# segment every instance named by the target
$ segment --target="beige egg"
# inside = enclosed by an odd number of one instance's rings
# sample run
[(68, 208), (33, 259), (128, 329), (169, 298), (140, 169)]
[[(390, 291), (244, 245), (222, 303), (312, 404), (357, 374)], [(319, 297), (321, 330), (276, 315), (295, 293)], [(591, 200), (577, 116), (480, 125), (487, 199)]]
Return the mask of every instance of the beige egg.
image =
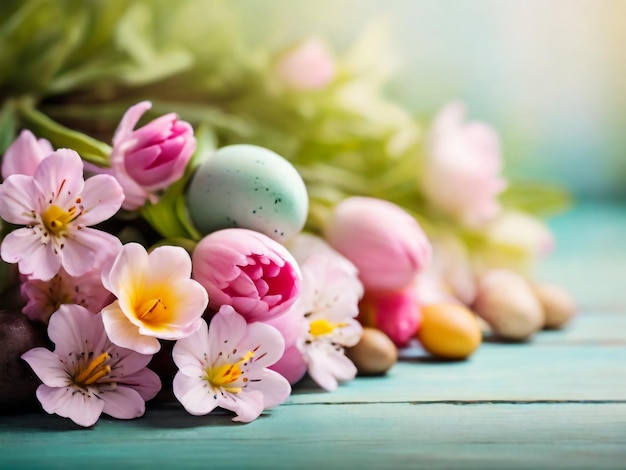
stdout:
[(574, 301), (568, 293), (563, 289), (557, 286), (548, 284), (538, 284), (534, 286), (534, 291), (536, 296), (543, 308), (545, 320), (544, 328), (549, 329), (556, 329), (561, 327), (569, 321), (574, 315), (576, 311), (576, 306)]
[(397, 362), (398, 352), (396, 347), (390, 339), (384, 333), (377, 329), (373, 328), (364, 327), (362, 336), (358, 344), (345, 350), (346, 355), (355, 365), (358, 371), (358, 375), (380, 375), (386, 372)]
[(481, 277), (474, 305), (474, 311), (489, 324), (495, 335), (503, 339), (515, 341), (523, 341), (528, 339), (535, 333), (544, 327), (544, 316), (543, 309), (536, 296), (531, 286), (525, 278), (513, 271), (502, 269), (489, 271)]
[(443, 303), (429, 305), (421, 308), (422, 322), (416, 336), (426, 351), (435, 356), (447, 359), (464, 359), (471, 355), (480, 345), (482, 341), (482, 333), (480, 324), (475, 314), (462, 305)]

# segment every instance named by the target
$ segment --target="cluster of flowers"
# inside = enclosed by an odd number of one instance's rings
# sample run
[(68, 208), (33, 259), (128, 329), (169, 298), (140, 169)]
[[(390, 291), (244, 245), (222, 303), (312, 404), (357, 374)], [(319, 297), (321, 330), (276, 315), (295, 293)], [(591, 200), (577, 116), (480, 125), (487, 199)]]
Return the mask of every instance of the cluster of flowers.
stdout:
[[(243, 228), (229, 228), (210, 233), (199, 241), (191, 255), (180, 246), (161, 245), (149, 250), (137, 242), (123, 244), (116, 236), (93, 227), (115, 216), (120, 209), (131, 211), (158, 201), (160, 192), (181, 178), (196, 146), (192, 128), (172, 114), (161, 117), (140, 128), (134, 129), (150, 103), (141, 103), (128, 109), (114, 136), (110, 168), (100, 169), (85, 164), (75, 150), (54, 148), (25, 129), (4, 154), (0, 190), (0, 218), (15, 226), (3, 239), (0, 251), (3, 261), (18, 264), (24, 313), (31, 319), (47, 324), (54, 351), (39, 347), (22, 355), (43, 383), (37, 388), (37, 397), (46, 411), (68, 417), (83, 427), (93, 425), (102, 413), (125, 420), (143, 415), (146, 401), (154, 397), (162, 386), (158, 375), (146, 367), (164, 340), (175, 341), (172, 356), (178, 371), (173, 380), (173, 393), (191, 415), (205, 415), (218, 406), (236, 412), (235, 420), (250, 422), (264, 410), (286, 401), (292, 385), (308, 373), (320, 386), (329, 391), (356, 375), (356, 368), (344, 354), (344, 348), (357, 344), (363, 328), (356, 319), (365, 289), (376, 311), (385, 312), (399, 289), (407, 288), (430, 257), (430, 244), (414, 219), (394, 204), (369, 198), (349, 198), (337, 207), (324, 238), (302, 233), (290, 240), (289, 249), (261, 233)], [(415, 327), (414, 301), (407, 317), (399, 319), (394, 314), (380, 315), (377, 324), (393, 338)]]

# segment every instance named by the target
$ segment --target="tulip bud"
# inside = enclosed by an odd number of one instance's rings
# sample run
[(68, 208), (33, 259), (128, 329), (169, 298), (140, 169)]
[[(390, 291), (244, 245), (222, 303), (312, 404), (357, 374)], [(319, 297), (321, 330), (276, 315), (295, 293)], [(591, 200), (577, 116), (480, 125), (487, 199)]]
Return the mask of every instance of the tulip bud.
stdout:
[(15, 174), (20, 174), (33, 176), (40, 162), (53, 151), (51, 144), (45, 139), (38, 139), (28, 130), (23, 130), (18, 137), (9, 147), (6, 151), (2, 159), (2, 176), (5, 180), (9, 176)]
[(217, 310), (223, 305), (230, 305), (249, 322), (267, 320), (284, 312), (294, 303), (300, 291), (301, 275), (298, 265), (286, 248), (263, 234), (248, 229), (234, 228), (213, 232), (202, 239), (195, 248), (192, 258), (193, 268), (193, 277), (204, 286), (209, 295), (210, 307)]
[(370, 326), (376, 327), (388, 336), (396, 346), (401, 347), (406, 346), (409, 341), (416, 333), (421, 323), (421, 313), (414, 289), (411, 287), (400, 291), (368, 293), (361, 303), (361, 312), (362, 320)]
[(138, 129), (133, 129), (141, 117), (151, 106), (151, 102), (145, 101), (129, 108), (122, 119), (115, 133), (113, 141), (113, 149), (110, 160), (112, 172), (123, 188), (126, 197), (122, 206), (126, 210), (134, 210), (140, 208), (148, 200), (154, 203), (158, 201), (156, 192), (165, 189), (172, 183), (181, 178), (196, 146), (196, 142), (192, 128), (187, 122), (179, 120), (176, 114), (172, 113), (160, 117)]
[(384, 200), (362, 197), (351, 197), (338, 204), (326, 228), (325, 236), (330, 245), (351, 261), (358, 269), (360, 278), (366, 290), (394, 290), (401, 289), (411, 284), (415, 276), (430, 260), (431, 248), (427, 238), (415, 219), (398, 206)]

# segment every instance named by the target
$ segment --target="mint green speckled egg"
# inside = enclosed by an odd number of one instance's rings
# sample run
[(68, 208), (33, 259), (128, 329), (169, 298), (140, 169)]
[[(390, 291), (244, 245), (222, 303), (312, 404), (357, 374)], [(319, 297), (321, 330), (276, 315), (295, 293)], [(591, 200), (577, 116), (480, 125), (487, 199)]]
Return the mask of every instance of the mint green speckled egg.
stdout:
[(187, 207), (195, 227), (204, 235), (220, 229), (236, 227), (245, 228), (258, 231), (280, 242), (286, 241), (301, 231), (305, 223), (308, 212), (308, 197), (305, 185), (300, 175), (290, 162), (274, 152), (260, 146), (240, 144), (220, 148), (197, 169), (186, 192)]

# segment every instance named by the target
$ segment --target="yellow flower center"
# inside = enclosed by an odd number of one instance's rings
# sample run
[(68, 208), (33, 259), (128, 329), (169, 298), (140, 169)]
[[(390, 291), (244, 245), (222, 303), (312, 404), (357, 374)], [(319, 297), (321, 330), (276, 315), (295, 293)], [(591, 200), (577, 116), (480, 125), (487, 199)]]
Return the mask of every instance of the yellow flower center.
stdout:
[(312, 321), (309, 325), (309, 332), (312, 336), (317, 337), (329, 334), (333, 332), (337, 328), (347, 326), (347, 323), (342, 323), (334, 324), (325, 319), (319, 319)]
[(43, 214), (42, 219), (47, 231), (55, 235), (58, 235), (66, 230), (67, 226), (76, 216), (76, 206), (72, 207), (67, 211), (54, 204), (49, 206)]
[[(249, 351), (237, 362), (230, 364), (229, 363), (213, 368), (207, 368), (205, 379), (215, 388), (222, 388), (228, 392), (237, 394), (242, 391), (242, 387), (229, 385), (238, 380), (243, 373), (240, 367), (240, 365), (251, 359), (254, 355), (253, 351)], [(243, 382), (247, 382), (248, 378), (243, 378)]]
[(75, 375), (73, 380), (75, 384), (84, 388), (86, 386), (94, 383), (111, 372), (111, 367), (105, 363), (109, 360), (111, 356), (105, 352), (93, 359), (79, 372)]

